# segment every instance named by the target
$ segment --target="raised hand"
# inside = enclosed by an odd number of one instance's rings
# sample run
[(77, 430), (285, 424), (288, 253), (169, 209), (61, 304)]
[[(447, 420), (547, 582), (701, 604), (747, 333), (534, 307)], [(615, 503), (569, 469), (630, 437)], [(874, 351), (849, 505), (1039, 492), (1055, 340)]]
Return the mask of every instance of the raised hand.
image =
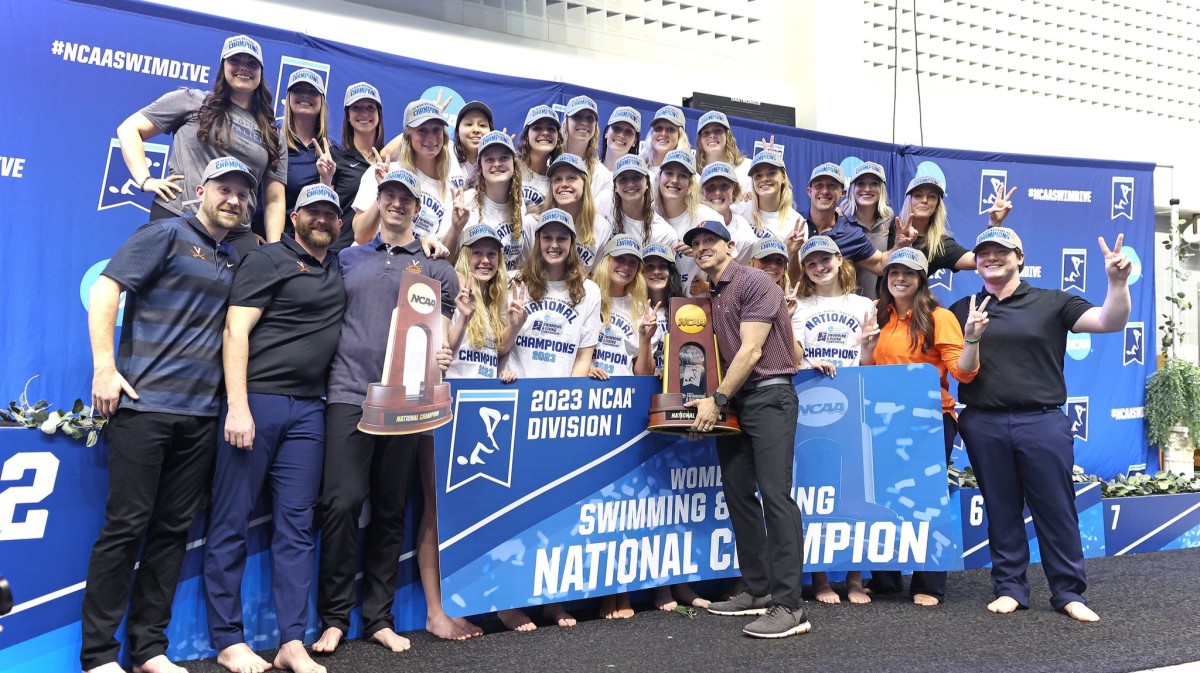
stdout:
[(803, 216), (798, 216), (792, 232), (787, 238), (785, 242), (789, 256), (796, 255), (803, 246), (807, 238), (807, 223)]
[(919, 234), (912, 222), (911, 214), (907, 220), (903, 222), (898, 215), (895, 219), (894, 225), (895, 235), (895, 243), (894, 248), (910, 247), (915, 241)]
[(527, 292), (526, 287), (519, 281), (512, 283), (511, 292), (512, 299), (507, 310), (507, 315), (510, 326), (521, 327), (529, 316), (525, 306), (526, 302)]
[(431, 260), (435, 259), (446, 258), (449, 254), (449, 249), (435, 236), (432, 235), (419, 238), (423, 251)]
[(864, 347), (873, 348), (880, 331), (878, 326), (876, 309), (873, 307), (865, 313), (859, 338), (859, 344)]
[(991, 297), (985, 297), (982, 303), (976, 306), (976, 295), (970, 295), (969, 311), (966, 323), (964, 327), (964, 339), (971, 341), (978, 341), (985, 330), (989, 320), (988, 315), (985, 309)]
[(768, 138), (764, 137), (762, 140), (763, 150), (776, 151), (775, 138), (774, 133)]
[(460, 289), (455, 299), (456, 306), (463, 317), (468, 318), (472, 317), (477, 308), (477, 298), (473, 291), (474, 284), (469, 278), (465, 277), (462, 273), (456, 272), (459, 279)]
[(784, 301), (789, 313), (794, 312), (798, 302), (798, 293), (802, 283), (798, 281), (785, 292)]
[(316, 163), (316, 167), (321, 182), (327, 186), (332, 186), (332, 179), (336, 169), (336, 165), (332, 157), (331, 150), (331, 146), (328, 138), (313, 138), (313, 148), (317, 156)]
[(693, 256), (692, 249), (681, 240), (677, 240), (674, 244), (672, 249), (679, 255), (689, 257)]
[(652, 300), (646, 300), (646, 309), (641, 318), (639, 324), (639, 333), (642, 339), (647, 341), (653, 338), (658, 329), (657, 312), (661, 306), (661, 302), (652, 304)]
[(377, 148), (371, 148), (370, 154), (366, 157), (372, 164), (374, 168), (374, 173), (377, 183), (381, 183), (387, 175), (390, 162), (386, 155), (381, 155)]
[(1121, 252), (1123, 244), (1123, 233), (1119, 233), (1111, 251), (1102, 236), (1098, 238), (1099, 244), (1105, 260), (1105, 269), (1111, 283), (1112, 282), (1126, 283), (1132, 271), (1132, 263), (1126, 254)]
[(453, 202), (452, 209), (452, 225), (457, 229), (461, 229), (467, 222), (469, 218), (469, 211), (465, 204), (462, 188), (454, 188), (452, 191)]
[(994, 194), (992, 206), (986, 211), (989, 215), (989, 227), (1001, 226), (1004, 220), (1007, 216), (1013, 205), (1011, 199), (1018, 187), (1014, 186), (1005, 194), (1003, 185), (998, 185), (996, 193)]
[(447, 109), (453, 100), (454, 96), (449, 96), (444, 102), (442, 99), (443, 93), (443, 89), (439, 88), (435, 102), (435, 104), (439, 107), (444, 117)]

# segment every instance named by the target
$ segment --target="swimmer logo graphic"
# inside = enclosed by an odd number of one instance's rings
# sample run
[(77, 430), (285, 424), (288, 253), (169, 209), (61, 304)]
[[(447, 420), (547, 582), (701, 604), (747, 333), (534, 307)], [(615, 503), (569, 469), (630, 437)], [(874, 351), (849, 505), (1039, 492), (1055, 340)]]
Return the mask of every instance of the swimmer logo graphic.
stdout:
[(1128, 322), (1124, 330), (1123, 367), (1133, 364), (1144, 365), (1144, 338), (1145, 322)]
[[(118, 139), (111, 137), (108, 154), (97, 210), (101, 211), (125, 205), (132, 205), (149, 213), (154, 197), (153, 193), (143, 192), (127, 167), (121, 154), (121, 145)], [(167, 175), (169, 146), (155, 143), (144, 143), (147, 166), (152, 179), (162, 179)]]
[(953, 272), (949, 269), (942, 268), (938, 270), (929, 276), (928, 282), (931, 289), (942, 288), (949, 292), (952, 291)]
[(446, 493), (450, 492), (477, 479), (485, 479), (506, 488), (511, 487), (517, 422), (518, 392), (499, 390), (488, 391), (464, 390), (457, 393)]
[(1070, 423), (1072, 435), (1082, 441), (1088, 441), (1088, 426), (1089, 396), (1080, 396), (1078, 397), (1068, 397), (1066, 403), (1065, 412)]
[(1082, 248), (1069, 248), (1062, 251), (1062, 262), (1061, 289), (1065, 291), (1076, 290), (1080, 292), (1086, 292), (1087, 250)]
[(1132, 221), (1133, 217), (1134, 194), (1135, 190), (1135, 181), (1133, 177), (1112, 176), (1111, 212), (1110, 219), (1113, 220), (1123, 217)]
[(1007, 188), (1007, 170), (983, 169), (981, 173), (979, 199), (979, 214), (987, 213), (994, 203), (996, 193), (1003, 193)]

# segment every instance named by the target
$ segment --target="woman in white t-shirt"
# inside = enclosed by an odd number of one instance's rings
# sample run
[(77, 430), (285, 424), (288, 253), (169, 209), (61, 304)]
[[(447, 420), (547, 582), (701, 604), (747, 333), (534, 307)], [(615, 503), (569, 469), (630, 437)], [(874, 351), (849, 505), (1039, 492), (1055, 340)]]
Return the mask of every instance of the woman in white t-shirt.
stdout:
[(456, 117), (452, 150), (458, 165), (458, 173), (452, 180), (452, 186), (459, 189), (464, 189), (474, 186), (479, 148), (482, 138), (494, 128), (493, 112), (483, 101), (468, 101), (459, 110)]
[(701, 296), (707, 293), (706, 287), (702, 286), (703, 278), (688, 246), (682, 241), (682, 237), (701, 221), (723, 221), (722, 216), (710, 207), (702, 204), (693, 156), (686, 150), (674, 150), (666, 154), (655, 181), (655, 210), (666, 220), (679, 239), (674, 246), (677, 256), (675, 262), (680, 275), (686, 296)]
[[(750, 260), (749, 265), (768, 274), (783, 291), (788, 312), (791, 315), (795, 313), (798, 303), (796, 297), (797, 289), (790, 284), (790, 278), (788, 274), (788, 258), (786, 248), (783, 242), (773, 237), (758, 239), (750, 248)], [(795, 338), (796, 356), (798, 367), (804, 356), (803, 347), (799, 340)]]
[(746, 219), (759, 237), (769, 234), (786, 243), (790, 255), (796, 255), (807, 233), (803, 216), (794, 209), (794, 196), (786, 171), (782, 155), (775, 151), (765, 150), (755, 155), (750, 167), (750, 174), (752, 182), (752, 197), (744, 210)]
[(681, 279), (675, 264), (676, 254), (671, 248), (653, 243), (644, 247), (642, 273), (646, 285), (649, 300), (657, 307), (656, 314), (658, 328), (652, 337), (651, 344), (655, 374), (661, 375), (664, 355), (663, 350), (664, 338), (668, 331), (667, 316), (671, 297), (684, 296)]
[[(833, 240), (825, 236), (815, 236), (803, 244), (800, 255), (803, 272), (796, 289), (797, 305), (792, 319), (795, 338), (803, 345), (804, 357), (801, 367), (817, 369), (829, 376), (835, 376), (838, 368), (858, 366), (860, 362), (863, 339), (878, 336), (874, 303), (865, 297), (855, 294), (857, 273), (853, 264), (843, 258)], [(827, 574), (814, 572), (812, 576), (814, 593), (819, 601), (831, 604), (841, 602), (838, 594), (831, 588)], [(846, 578), (849, 602), (861, 604), (870, 602), (870, 596), (863, 590), (861, 571), (849, 571)]]
[(574, 154), (583, 158), (587, 167), (592, 194), (598, 212), (607, 213), (611, 211), (613, 172), (598, 159), (598, 151), (600, 134), (598, 128), (598, 108), (594, 100), (587, 96), (576, 96), (568, 101), (565, 115), (564, 152)]
[(531, 210), (544, 204), (550, 191), (548, 169), (551, 162), (563, 152), (563, 141), (560, 121), (551, 107), (546, 105), (539, 105), (530, 109), (527, 114), (518, 145), (519, 168), (522, 182), (522, 193), (526, 209)]
[(654, 201), (650, 186), (649, 170), (644, 161), (636, 155), (625, 155), (617, 162), (614, 172), (614, 182), (611, 200), (613, 204), (611, 221), (614, 233), (632, 235), (643, 247), (653, 244), (673, 248), (678, 238), (671, 226), (654, 209)]
[(641, 114), (635, 109), (624, 105), (615, 109), (610, 115), (604, 131), (599, 150), (599, 157), (607, 169), (615, 172), (616, 162), (625, 155), (637, 155), (639, 151), (639, 135), (641, 131)]
[(705, 202), (723, 217), (722, 221), (731, 234), (737, 263), (749, 264), (751, 260), (751, 252), (755, 242), (764, 237), (772, 237), (768, 232), (756, 233), (744, 217), (732, 207), (742, 201), (742, 189), (732, 165), (723, 161), (714, 161), (703, 168), (700, 179), (700, 189)]
[(710, 111), (702, 115), (697, 124), (696, 151), (697, 168), (701, 171), (713, 162), (725, 162), (733, 168), (742, 192), (748, 195), (752, 189), (750, 177), (750, 160), (741, 152), (733, 135), (728, 118), (724, 113), (717, 111)]
[(651, 129), (642, 147), (641, 155), (649, 167), (653, 177), (665, 162), (667, 154), (678, 149), (690, 154), (691, 148), (685, 133), (686, 119), (681, 109), (674, 106), (664, 106), (657, 111), (651, 121)]
[[(485, 224), (494, 228), (501, 242), (501, 252), (506, 272), (511, 275), (516, 271), (522, 260), (523, 249), (521, 245), (523, 219), (525, 215), (524, 203), (521, 197), (521, 179), (516, 167), (516, 151), (509, 136), (499, 130), (487, 134), (480, 140), (475, 169), (475, 185), (464, 194), (463, 200), (468, 212), (467, 230), (477, 224)], [(460, 230), (453, 227), (441, 241), (454, 253), (459, 247)]]
[(602, 326), (589, 377), (605, 381), (614, 376), (649, 375), (654, 372), (651, 341), (657, 329), (657, 323), (652, 305), (648, 304), (645, 282), (641, 275), (642, 247), (633, 236), (619, 234), (608, 241), (593, 272), (593, 279), (601, 290), (601, 306)]
[[(596, 210), (590, 188), (586, 164), (582, 158), (573, 154), (565, 153), (556, 158), (547, 171), (552, 188), (541, 211), (557, 208), (567, 212), (572, 218), (575, 228), (575, 246), (586, 273), (590, 274), (597, 261), (597, 253), (606, 244), (612, 233), (612, 227), (608, 219)], [(526, 255), (530, 255), (536, 241), (530, 236), (523, 241)], [(538, 220), (535, 215), (527, 215), (526, 228), (533, 228)]]

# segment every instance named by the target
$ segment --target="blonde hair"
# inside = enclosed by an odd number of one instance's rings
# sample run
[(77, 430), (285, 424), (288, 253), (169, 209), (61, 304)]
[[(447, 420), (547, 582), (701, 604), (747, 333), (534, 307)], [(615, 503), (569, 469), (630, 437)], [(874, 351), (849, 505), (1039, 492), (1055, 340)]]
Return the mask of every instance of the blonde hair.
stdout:
[[(786, 221), (792, 209), (794, 201), (794, 194), (786, 170), (781, 168), (779, 170), (783, 177), (783, 182), (780, 194), (780, 202), (778, 211), (781, 221)], [(758, 191), (753, 191), (752, 196), (749, 221), (756, 233), (762, 233), (764, 228), (759, 201)]]
[[(583, 183), (582, 193), (579, 206), (579, 216), (572, 216), (576, 230), (576, 243), (588, 246), (595, 244), (594, 224), (596, 215), (594, 201), (591, 191), (590, 178), (588, 174), (581, 172), (568, 165), (558, 170), (571, 170), (580, 175)], [(546, 200), (537, 210), (537, 215), (554, 208), (562, 208), (556, 202), (553, 187)]]
[[(698, 176), (692, 172), (690, 179), (688, 188), (684, 195), (684, 199), (685, 210), (688, 214), (690, 218), (695, 218), (698, 209), (703, 201), (700, 192)], [(661, 195), (661, 168), (657, 182), (653, 187), (654, 210), (665, 219), (667, 216), (664, 212)]]
[[(784, 270), (777, 282), (777, 284), (784, 292), (786, 296), (791, 290), (789, 274), (787, 270), (787, 263), (785, 260)], [(759, 259), (752, 259), (750, 265), (754, 268), (761, 268), (756, 264), (762, 261)]]
[[(858, 222), (863, 226), (871, 227), (881, 220), (890, 220), (895, 216), (895, 212), (889, 205), (885, 182), (881, 181), (881, 186), (879, 190), (879, 200), (877, 204), (874, 220), (868, 223)], [(857, 189), (857, 181), (851, 183), (840, 206), (845, 214), (858, 212), (855, 197)]]
[(459, 253), (455, 268), (461, 278), (468, 279), (476, 296), (481, 303), (480, 310), (476, 310), (469, 320), (466, 335), (471, 347), (478, 350), (483, 347), (489, 330), (497, 344), (507, 327), (506, 312), (506, 294), (508, 283), (502, 245), (495, 243), (499, 249), (499, 257), (495, 276), (484, 284), (475, 277), (470, 267), (470, 255)]
[[(603, 326), (608, 326), (610, 322), (613, 299), (610, 276), (612, 255), (606, 255), (597, 262), (592, 272), (592, 279), (599, 286), (601, 294), (601, 313)], [(642, 272), (642, 263), (639, 259), (637, 266), (637, 270), (632, 281), (626, 286), (626, 293), (631, 299), (631, 303), (635, 311), (640, 307), (644, 307), (648, 297), (648, 290)]]
[[(599, 118), (593, 126), (593, 132), (581, 157), (583, 158), (590, 175), (594, 170), (598, 160), (600, 134), (602, 134), (599, 124)], [(565, 127), (571, 118), (569, 116), (564, 122)], [(560, 136), (564, 135), (560, 128)], [(565, 142), (561, 144), (565, 147)]]
[[(837, 258), (841, 260), (837, 280), (843, 295), (852, 293), (858, 289), (857, 280), (857, 271), (851, 262), (838, 254)], [(817, 295), (817, 286), (803, 269), (803, 261), (801, 261), (801, 275), (798, 282), (797, 298), (802, 299)]]
[[(443, 139), (442, 146), (435, 160), (435, 175), (428, 176), (439, 182), (441, 193), (438, 197), (443, 200), (447, 196), (448, 180), (452, 156), (449, 138), (443, 125), (441, 131)], [(400, 163), (402, 167), (415, 173), (419, 171), (416, 164), (416, 154), (414, 145), (409, 141), (410, 133), (416, 133), (416, 127), (406, 127), (402, 134), (403, 142), (401, 148)]]
[[(654, 151), (651, 139), (653, 132), (652, 125), (651, 130), (642, 142), (641, 158), (645, 161), (648, 166), (653, 166), (652, 160)], [(676, 127), (679, 130), (677, 146), (672, 149), (687, 151), (691, 151), (692, 148), (682, 128)]]
[[(721, 158), (714, 160), (729, 163), (732, 167), (736, 167), (747, 158), (740, 150), (731, 129), (725, 128), (725, 144), (723, 149)], [(704, 167), (710, 163), (704, 151), (699, 149), (696, 153), (696, 159), (698, 170), (702, 171)], [(696, 142), (697, 148), (701, 147), (700, 138), (700, 131), (698, 128)]]
[[(505, 201), (507, 222), (510, 226), (510, 239), (515, 243), (520, 241), (523, 217), (522, 179), (520, 170), (516, 163), (516, 159), (514, 155), (514, 170), (510, 179)], [(474, 200), (477, 212), (482, 216), (485, 206), (486, 190), (483, 183), (479, 178), (483, 175), (482, 160), (483, 151), (477, 153), (475, 165), (476, 184)], [(503, 256), (503, 245), (501, 251)]]
[[(285, 137), (288, 148), (292, 151), (299, 151), (302, 144), (300, 139), (294, 128), (294, 121), (289, 103), (285, 103), (284, 120)], [(326, 98), (323, 94), (319, 94), (320, 102), (320, 107), (317, 117), (314, 133), (314, 140), (323, 139), (328, 141), (327, 114)]]
[[(937, 206), (929, 219), (929, 224), (926, 231), (923, 235), (919, 235), (912, 245), (914, 247), (924, 246), (927, 257), (931, 260), (939, 256), (943, 251), (945, 238), (949, 234), (948, 225), (948, 219), (943, 195), (939, 194)], [(911, 212), (911, 196), (906, 194), (900, 216), (902, 222), (907, 222)]]
[[(643, 239), (641, 243), (643, 247), (649, 244), (651, 239), (651, 230), (655, 212), (653, 195), (651, 189), (649, 177), (635, 172), (640, 178), (646, 180), (646, 187), (643, 193), (640, 213), (637, 218), (644, 224)], [(616, 175), (614, 176), (612, 197), (613, 209), (611, 221), (613, 227), (614, 235), (624, 234), (624, 214), (620, 192), (617, 183)]]

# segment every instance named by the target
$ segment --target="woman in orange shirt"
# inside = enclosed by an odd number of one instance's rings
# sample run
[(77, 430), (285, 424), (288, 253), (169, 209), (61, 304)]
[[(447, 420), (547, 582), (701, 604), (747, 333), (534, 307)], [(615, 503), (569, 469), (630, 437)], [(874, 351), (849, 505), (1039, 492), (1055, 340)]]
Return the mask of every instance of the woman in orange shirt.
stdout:
[[(929, 264), (925, 254), (914, 248), (901, 248), (892, 252), (885, 267), (877, 305), (880, 338), (863, 342), (862, 363), (885, 364), (929, 363), (939, 370), (942, 399), (945, 453), (948, 462), (957, 428), (954, 399), (949, 393), (948, 374), (961, 382), (969, 382), (976, 376), (979, 366), (978, 344), (987, 324), (986, 299), (978, 308), (973, 305), (964, 330), (951, 312), (940, 306), (930, 290), (927, 279)], [(913, 572), (910, 593), (915, 605), (936, 606), (945, 599), (946, 572)], [(878, 593), (899, 592), (902, 586), (898, 571), (872, 572), (872, 589)]]

